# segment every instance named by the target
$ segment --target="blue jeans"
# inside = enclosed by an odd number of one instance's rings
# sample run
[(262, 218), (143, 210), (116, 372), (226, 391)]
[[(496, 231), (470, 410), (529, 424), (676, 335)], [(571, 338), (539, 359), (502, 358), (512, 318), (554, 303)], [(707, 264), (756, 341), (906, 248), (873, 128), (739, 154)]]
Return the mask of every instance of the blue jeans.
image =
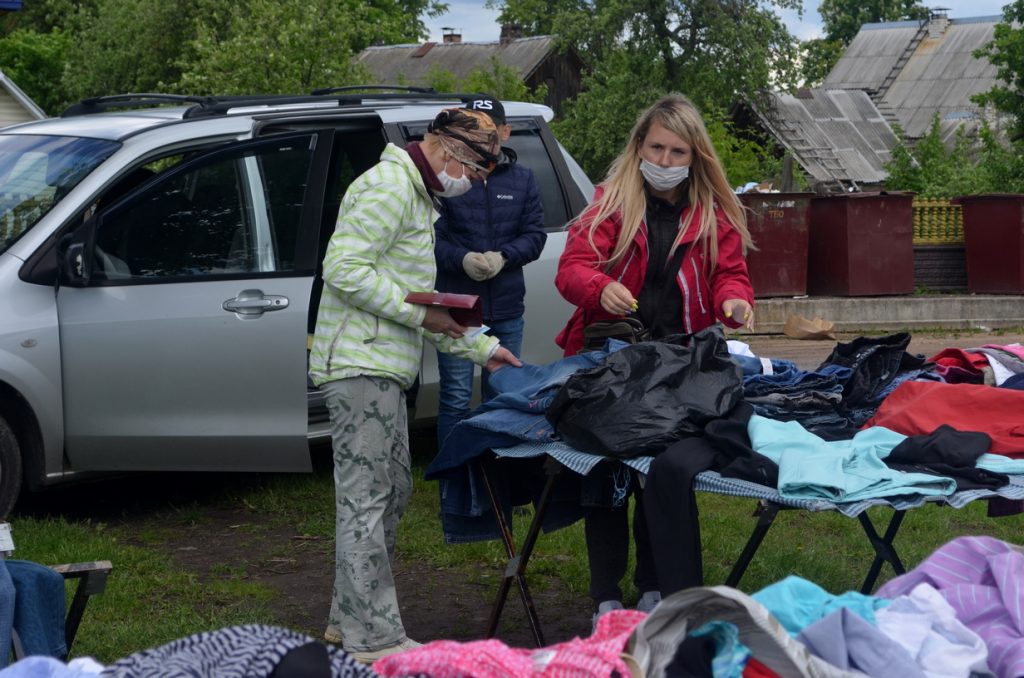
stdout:
[[(439, 403), (437, 421), (438, 442), (440, 447), (454, 426), (469, 414), (473, 390), (473, 380), (476, 365), (470, 360), (457, 357), (438, 351), (439, 385)], [(488, 321), (490, 329), (487, 334), (498, 338), (502, 346), (517, 356), (521, 355), (524, 321), (522, 317), (512, 319)], [(488, 379), (489, 373), (483, 369), (481, 379), (481, 398), (483, 402), (494, 397), (497, 393), (489, 387)]]

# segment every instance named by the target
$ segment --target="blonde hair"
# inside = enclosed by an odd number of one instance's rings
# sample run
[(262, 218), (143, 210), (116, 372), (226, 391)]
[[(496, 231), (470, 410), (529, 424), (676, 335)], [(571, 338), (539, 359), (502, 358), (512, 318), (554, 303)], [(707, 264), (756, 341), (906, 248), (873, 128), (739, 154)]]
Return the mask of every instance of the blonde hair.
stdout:
[[(689, 174), (689, 197), (691, 205), (700, 208), (700, 219), (696, 236), (709, 254), (710, 274), (718, 257), (717, 221), (715, 215), (716, 205), (723, 210), (742, 239), (744, 252), (753, 246), (742, 205), (730, 186), (699, 112), (689, 99), (679, 94), (670, 94), (663, 97), (641, 114), (635, 123), (626, 146), (612, 164), (602, 185), (603, 193), (574, 222), (587, 218), (588, 240), (597, 252), (593, 235), (597, 225), (617, 212), (621, 215), (622, 229), (606, 265), (612, 267), (621, 259), (634, 239), (646, 212), (647, 202), (643, 176), (639, 170), (641, 145), (654, 122), (678, 136), (692, 148), (692, 158)], [(675, 252), (684, 234), (689, 230), (695, 210), (689, 210), (670, 251)]]

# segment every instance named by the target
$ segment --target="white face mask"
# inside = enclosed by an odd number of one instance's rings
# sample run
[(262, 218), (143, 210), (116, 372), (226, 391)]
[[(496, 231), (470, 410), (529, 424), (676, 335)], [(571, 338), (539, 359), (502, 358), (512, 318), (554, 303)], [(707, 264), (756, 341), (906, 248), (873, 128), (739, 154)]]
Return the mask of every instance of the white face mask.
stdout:
[(448, 174), (445, 167), (437, 176), (443, 188), (444, 189), (436, 194), (441, 197), (450, 198), (464, 194), (472, 188), (472, 182), (464, 171), (462, 177), (458, 178), (454, 178)]
[(641, 158), (640, 170), (646, 181), (654, 190), (661, 191), (666, 191), (676, 187), (688, 177), (689, 173), (689, 166), (671, 167), (662, 167)]

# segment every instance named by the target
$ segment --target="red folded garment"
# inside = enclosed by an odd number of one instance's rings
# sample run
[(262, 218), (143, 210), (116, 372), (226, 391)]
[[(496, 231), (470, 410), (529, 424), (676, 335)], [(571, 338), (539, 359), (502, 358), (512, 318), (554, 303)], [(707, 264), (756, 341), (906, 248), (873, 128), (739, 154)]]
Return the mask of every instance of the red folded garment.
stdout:
[(864, 427), (882, 426), (906, 435), (928, 435), (944, 423), (959, 431), (975, 431), (987, 433), (993, 439), (990, 452), (1013, 457), (1024, 457), (1024, 391), (971, 384), (948, 384), (937, 382), (909, 381), (900, 385), (884, 400), (874, 416), (865, 423)]

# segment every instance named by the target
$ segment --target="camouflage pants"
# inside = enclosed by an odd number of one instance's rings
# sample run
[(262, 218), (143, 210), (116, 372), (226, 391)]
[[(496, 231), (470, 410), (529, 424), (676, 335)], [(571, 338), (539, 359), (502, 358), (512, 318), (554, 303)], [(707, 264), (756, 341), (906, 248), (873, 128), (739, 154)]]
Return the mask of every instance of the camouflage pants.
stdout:
[(331, 418), (336, 496), (336, 574), (328, 624), (342, 635), (346, 651), (376, 650), (396, 644), (406, 637), (400, 614), (391, 566), (398, 523), (408, 504), (412, 487), (405, 393), (396, 381), (372, 377), (356, 377), (327, 383), (322, 386)]

